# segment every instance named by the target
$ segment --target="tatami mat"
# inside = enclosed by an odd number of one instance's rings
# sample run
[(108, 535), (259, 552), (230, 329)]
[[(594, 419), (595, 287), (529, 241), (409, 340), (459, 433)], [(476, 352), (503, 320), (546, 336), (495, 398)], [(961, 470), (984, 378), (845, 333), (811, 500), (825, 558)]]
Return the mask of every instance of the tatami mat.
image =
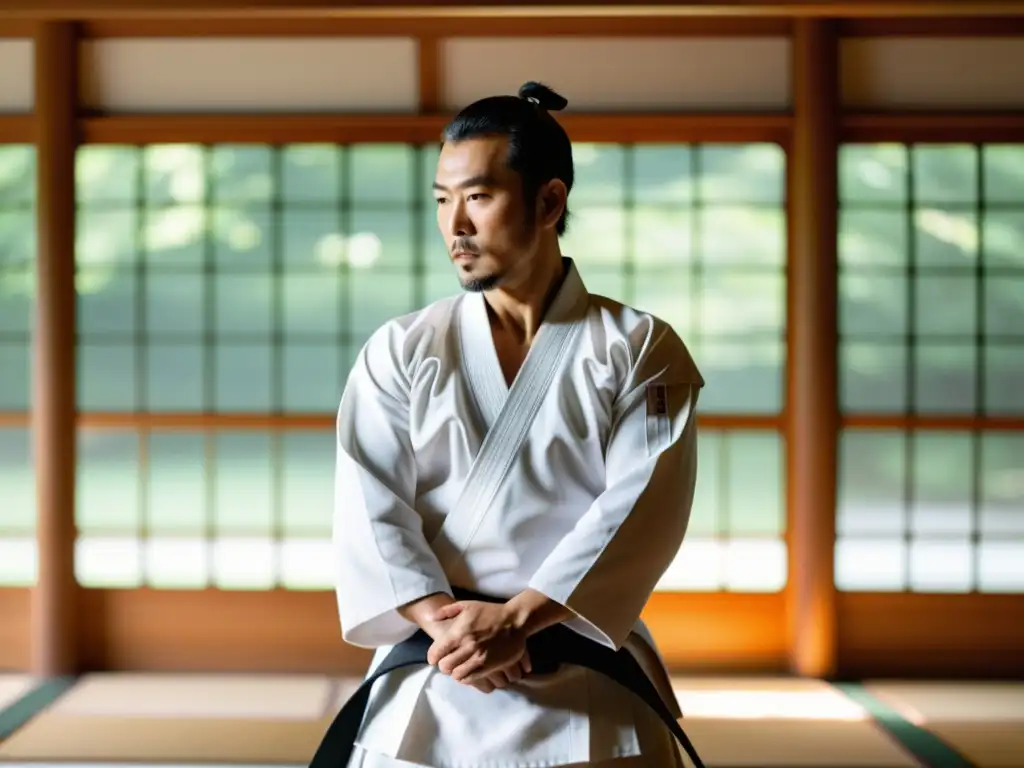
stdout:
[(869, 721), (830, 721), (820, 720), (810, 723), (789, 719), (785, 720), (763, 718), (758, 720), (722, 719), (684, 719), (684, 728), (709, 768), (772, 768), (776, 766), (822, 768), (837, 766), (863, 768), (918, 768), (915, 761)]
[[(311, 676), (89, 674), (0, 745), (0, 768), (28, 762), (37, 768), (48, 762), (100, 766), (155, 763), (196, 766), (220, 764), (273, 766), (308, 764), (333, 715), (360, 681)], [(684, 726), (710, 768), (913, 768), (920, 764), (854, 700), (824, 682), (786, 678), (684, 678), (672, 680), (685, 715)], [(908, 718), (937, 733), (982, 768), (1024, 767), (1023, 686), (952, 686), (872, 682), (871, 693)], [(0, 678), (0, 692), (31, 689), (31, 681)]]
[[(0, 746), (0, 760), (157, 761), (164, 763), (257, 763), (308, 762), (328, 725), (328, 719), (309, 721), (119, 718), (43, 713)], [(800, 723), (792, 720), (760, 720), (756, 721), (704, 719), (686, 722), (687, 731), (708, 765), (718, 768), (756, 768), (810, 766), (855, 766), (859, 768), (912, 768), (916, 764), (866, 721)]]
[(875, 726), (870, 716), (864, 709), (827, 683), (809, 679), (756, 677), (744, 678), (677, 678), (671, 681), (684, 715), (684, 727), (708, 766), (758, 768), (769, 766), (802, 766), (913, 767), (917, 765), (893, 740)]
[[(0, 761), (158, 761), (162, 763), (308, 763), (328, 724), (327, 719), (307, 722), (262, 720), (159, 720), (148, 718), (112, 718), (43, 714), (0, 746)], [(707, 765), (722, 768), (814, 767), (910, 768), (916, 765), (889, 740), (866, 722), (817, 722), (813, 724), (773, 720), (745, 721), (709, 719), (687, 722), (687, 731)]]
[(864, 709), (827, 683), (809, 679), (756, 677), (752, 678), (676, 678), (672, 680), (673, 688), (687, 721), (706, 718), (737, 719), (774, 719), (854, 721), (871, 719)]
[(27, 675), (9, 674), (0, 674), (0, 711), (13, 704), (33, 687), (34, 683), (33, 678)]
[(312, 720), (324, 716), (335, 687), (329, 678), (320, 676), (273, 676), (158, 674), (85, 675), (75, 687), (53, 705), (52, 712), (59, 715), (166, 718), (198, 718), (253, 720)]
[(122, 717), (80, 716), (44, 712), (0, 745), (0, 761), (88, 761), (186, 763), (251, 763), (255, 764), (308, 763), (328, 725), (327, 719), (303, 721), (269, 719), (255, 720), (233, 719), (175, 719), (136, 717), (129, 720)]
[(355, 678), (348, 678), (334, 681), (330, 706), (326, 713), (332, 716), (338, 712), (341, 708), (355, 692), (361, 684), (361, 679)]
[[(117, 674), (85, 676), (76, 687), (0, 745), (0, 761), (50, 761), (54, 760), (183, 763), (306, 763), (315, 750), (333, 714), (359, 684), (357, 679), (335, 680), (317, 677)], [(687, 716), (687, 730), (710, 766), (764, 768), (776, 766), (857, 766), (861, 768), (902, 768), (915, 765), (883, 734), (875, 729), (865, 713), (825, 684), (815, 681), (757, 678), (675, 680), (675, 686)]]
[(908, 720), (919, 725), (929, 725), (939, 722), (1003, 722), (1014, 721), (1024, 723), (1024, 685), (1019, 683), (1001, 682), (970, 683), (964, 682), (926, 682), (868, 681), (863, 685), (870, 693), (897, 711)]
[(978, 768), (1021, 768), (1024, 764), (1024, 723), (988, 723), (971, 722), (967, 723), (942, 723), (929, 726), (929, 730), (955, 749)]
[(980, 768), (1021, 768), (1024, 764), (1024, 685), (1011, 683), (878, 682), (865, 683), (865, 688), (908, 720), (928, 730)]

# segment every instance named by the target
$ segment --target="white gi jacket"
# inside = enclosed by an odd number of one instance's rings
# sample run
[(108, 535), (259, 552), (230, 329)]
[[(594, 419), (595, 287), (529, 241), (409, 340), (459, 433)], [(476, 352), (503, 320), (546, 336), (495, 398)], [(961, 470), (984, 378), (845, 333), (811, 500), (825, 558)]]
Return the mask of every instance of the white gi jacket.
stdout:
[[(568, 273), (511, 388), (507, 386), (493, 345), (484, 296), (467, 292), (387, 323), (368, 340), (352, 370), (339, 408), (334, 534), (338, 603), (344, 639), (353, 645), (377, 649), (373, 665), (418, 628), (398, 615), (397, 607), (455, 585), (498, 597), (511, 597), (529, 586), (574, 611), (569, 627), (611, 648), (626, 646), (636, 655), (679, 716), (663, 664), (638, 615), (680, 548), (688, 523), (696, 476), (696, 400), (704, 381), (680, 337), (664, 321), (603, 297), (588, 294), (574, 264), (567, 259)], [(511, 688), (484, 694), (429, 667), (400, 670), (375, 683), (352, 765), (425, 765), (449, 768), (515, 767), (589, 764), (644, 754), (643, 761), (674, 748), (661, 722), (630, 694), (596, 673), (567, 667), (550, 676), (534, 676)], [(509, 467), (481, 463), (475, 481), (494, 490), (453, 511), (489, 430), (492, 441), (514, 439), (532, 405), (537, 413)], [(674, 756), (657, 762), (672, 766)]]

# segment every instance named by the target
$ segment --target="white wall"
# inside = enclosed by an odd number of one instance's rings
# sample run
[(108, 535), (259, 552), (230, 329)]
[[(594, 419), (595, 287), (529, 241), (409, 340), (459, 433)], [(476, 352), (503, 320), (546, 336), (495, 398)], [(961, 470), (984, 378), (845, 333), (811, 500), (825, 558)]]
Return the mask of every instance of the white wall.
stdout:
[(588, 39), (584, 38), (466, 39), (447, 40), (442, 46), (443, 95), (447, 107), (455, 108), (487, 95), (515, 92), (525, 80), (543, 80), (568, 98), (570, 111), (702, 111), (780, 111), (790, 107), (790, 44), (787, 38), (710, 38), (661, 39), (641, 38)]
[(914, 110), (985, 109), (992, 110), (1024, 107), (1024, 38), (893, 38), (844, 39), (841, 46), (842, 97), (845, 107), (867, 110)]
[[(82, 97), (86, 106), (113, 112), (237, 112), (270, 111), (414, 112), (418, 106), (418, 55), (415, 40), (399, 38), (306, 38), (263, 39), (108, 39), (85, 42), (82, 54)], [(786, 110), (790, 101), (789, 42), (785, 38), (659, 39), (610, 38), (476, 39), (450, 39), (442, 42), (442, 92), (446, 107), (456, 108), (484, 95), (514, 92), (525, 79), (545, 80), (566, 95), (573, 110)]]
[(0, 113), (17, 113), (32, 112), (34, 104), (34, 49), (32, 40), (0, 38)]
[[(81, 90), (85, 106), (113, 112), (414, 112), (418, 105), (417, 43), (412, 38), (303, 38), (104, 39), (83, 42)], [(777, 111), (791, 106), (791, 50), (785, 38), (463, 38), (441, 41), (441, 74), (443, 106), (454, 109), (486, 94), (513, 92), (527, 78), (545, 81), (568, 96), (571, 111)], [(860, 110), (935, 110), (1024, 108), (1024, 38), (878, 38), (850, 38), (841, 42), (841, 87), (844, 106)], [(0, 38), (0, 114), (32, 110), (33, 49), (31, 40)]]
[(305, 38), (106, 39), (86, 42), (81, 46), (81, 98), (85, 106), (115, 112), (404, 112), (415, 111), (418, 104), (417, 42), (410, 38)]

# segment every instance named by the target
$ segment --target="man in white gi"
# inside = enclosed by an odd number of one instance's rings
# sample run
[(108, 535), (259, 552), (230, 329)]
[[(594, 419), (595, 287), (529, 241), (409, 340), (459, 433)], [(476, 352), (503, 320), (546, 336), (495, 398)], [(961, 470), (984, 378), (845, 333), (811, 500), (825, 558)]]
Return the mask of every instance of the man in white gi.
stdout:
[[(663, 664), (638, 616), (679, 549), (688, 524), (696, 473), (696, 402), (703, 380), (681, 339), (666, 323), (651, 315), (587, 292), (574, 263), (559, 252), (573, 177), (571, 142), (549, 111), (564, 108), (566, 101), (542, 85), (527, 83), (517, 96), (488, 97), (469, 106), (445, 129), (434, 185), (438, 221), (464, 292), (387, 323), (366, 342), (350, 374), (338, 413), (335, 536), (338, 603), (345, 641), (375, 650), (374, 667), (396, 646), (422, 630), (432, 641), (426, 663), (401, 668), (374, 681), (348, 766), (433, 766), (451, 768), (606, 765), (668, 767), (683, 764), (677, 744), (661, 719), (637, 697), (601, 674), (569, 663), (545, 674), (533, 674), (527, 639), (559, 623), (608, 649), (626, 648), (637, 658), (674, 714), (679, 715)], [(456, 589), (466, 589), (497, 600), (455, 600)]]

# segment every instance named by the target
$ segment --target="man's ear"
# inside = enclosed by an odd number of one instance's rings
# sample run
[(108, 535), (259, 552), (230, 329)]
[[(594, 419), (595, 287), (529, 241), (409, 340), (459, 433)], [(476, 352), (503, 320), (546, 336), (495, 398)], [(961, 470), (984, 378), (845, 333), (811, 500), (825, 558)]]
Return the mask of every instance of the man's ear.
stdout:
[(564, 182), (558, 179), (552, 179), (543, 185), (539, 191), (538, 198), (538, 220), (547, 228), (554, 228), (565, 210), (567, 201), (567, 190)]

